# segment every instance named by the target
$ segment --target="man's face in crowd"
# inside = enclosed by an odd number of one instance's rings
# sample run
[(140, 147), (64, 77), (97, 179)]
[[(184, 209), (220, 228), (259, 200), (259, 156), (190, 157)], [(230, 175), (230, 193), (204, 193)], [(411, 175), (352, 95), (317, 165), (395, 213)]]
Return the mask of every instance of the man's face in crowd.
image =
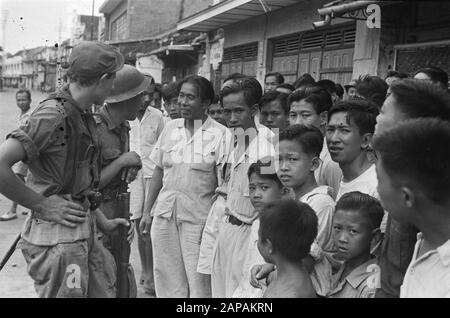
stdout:
[(296, 101), (292, 102), (290, 108), (289, 121), (290, 125), (301, 124), (310, 127), (315, 127), (320, 129), (322, 121), (320, 115), (316, 111), (312, 104), (304, 101), (305, 100)]
[(394, 176), (390, 173), (385, 170), (382, 158), (379, 156), (377, 156), (376, 166), (377, 178), (378, 181), (377, 186), (377, 191), (380, 197), (381, 204), (386, 211), (388, 211), (391, 216), (398, 221), (403, 222), (410, 222), (412, 218), (411, 211), (408, 211), (407, 206), (404, 201), (405, 195), (400, 184), (401, 182), (401, 178)]
[(178, 102), (180, 106), (180, 111), (181, 117), (187, 120), (193, 120), (202, 119), (205, 113), (204, 105), (198, 91), (197, 87), (190, 83), (184, 83), (181, 88), (179, 94), (178, 98)]
[(30, 100), (27, 93), (19, 93), (17, 94), (16, 95), (16, 101), (17, 105), (22, 112), (25, 112), (29, 110), (31, 102), (31, 98)]
[(264, 91), (265, 93), (276, 89), (276, 87), (281, 83), (278, 83), (277, 78), (274, 76), (268, 76), (265, 80), (265, 84)]
[(142, 93), (131, 99), (127, 102), (126, 108), (127, 114), (126, 119), (130, 121), (135, 120), (137, 116), (138, 112), (142, 111), (142, 110), (144, 103), (144, 94)]
[(406, 119), (404, 115), (400, 112), (396, 106), (397, 101), (393, 94), (390, 94), (386, 99), (382, 106), (379, 114), (376, 119), (375, 134), (379, 134), (388, 129), (393, 127), (401, 121)]
[(155, 108), (159, 110), (161, 110), (162, 104), (162, 98), (160, 93), (156, 91), (153, 94), (150, 104), (150, 106)]
[(357, 91), (355, 87), (349, 87), (347, 93), (348, 99), (352, 99), (353, 98), (357, 95)]
[(333, 161), (343, 164), (351, 163), (359, 156), (362, 151), (362, 145), (365, 137), (360, 134), (359, 129), (353, 121), (354, 120), (349, 120), (347, 112), (339, 112), (332, 114), (330, 119), (326, 128), (326, 138), (328, 149)]
[(164, 107), (170, 118), (173, 119), (181, 118), (180, 106), (178, 102), (178, 96), (176, 96), (171, 98), (169, 99), (171, 100), (164, 100)]
[(216, 104), (211, 104), (208, 109), (208, 113), (211, 117), (213, 119), (221, 124), (226, 126), (226, 122), (224, 118), (223, 109), (223, 107), (218, 103)]
[(228, 128), (241, 128), (245, 130), (253, 126), (254, 121), (254, 117), (256, 110), (256, 105), (248, 106), (245, 100), (243, 91), (239, 92), (230, 94), (223, 97), (223, 101), (224, 115)]
[(288, 121), (287, 115), (284, 110), (279, 100), (274, 100), (266, 104), (261, 107), (260, 119), (260, 123), (271, 129), (276, 128), (282, 130), (286, 128)]

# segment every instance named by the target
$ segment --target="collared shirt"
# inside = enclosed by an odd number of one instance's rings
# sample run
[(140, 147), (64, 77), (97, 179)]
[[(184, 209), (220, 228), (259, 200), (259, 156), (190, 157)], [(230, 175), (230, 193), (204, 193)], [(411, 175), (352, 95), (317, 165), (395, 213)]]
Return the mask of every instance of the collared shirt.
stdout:
[(150, 156), (155, 165), (164, 170), (163, 184), (152, 212), (154, 216), (169, 218), (175, 217), (181, 221), (196, 223), (205, 223), (212, 204), (212, 200), (218, 185), (218, 175), (221, 166), (226, 160), (227, 154), (231, 144), (231, 133), (226, 127), (218, 123), (208, 116), (202, 126), (195, 131), (193, 137), (185, 127), (185, 120), (181, 118), (172, 120), (166, 124)]
[[(375, 165), (373, 163), (370, 167), (359, 176), (353, 180), (348, 182), (341, 180), (338, 193), (337, 192), (336, 201), (337, 201), (345, 194), (350, 192), (357, 191), (367, 194), (379, 200), (380, 199), (377, 188), (378, 182)], [(388, 214), (386, 210), (380, 226), (380, 231), (385, 234)]]
[(324, 257), (320, 262), (316, 264), (311, 274), (311, 278), (317, 294), (323, 296), (334, 298), (375, 298), (376, 289), (379, 287), (380, 268), (377, 264), (377, 259), (373, 258), (354, 269), (343, 279), (342, 275), (345, 269), (345, 264), (335, 259), (333, 254), (325, 253)]
[[(36, 192), (46, 197), (56, 194), (70, 194), (77, 195), (81, 194), (91, 186), (93, 176), (92, 171), (98, 156), (98, 139), (95, 133), (95, 123), (91, 115), (81, 111), (79, 107), (70, 95), (69, 88), (65, 87), (50, 96), (62, 100), (51, 99), (41, 102), (32, 112), (29, 118), (24, 125), (10, 133), (6, 138), (15, 138), (21, 143), (26, 153), (26, 158), (22, 161), (29, 165), (30, 173), (26, 181), (27, 186)], [(89, 238), (90, 234), (88, 220), (74, 228), (70, 228), (56, 223), (38, 219), (31, 212), (23, 227), (22, 238), (32, 244), (43, 246), (51, 246), (61, 243), (66, 243)], [(82, 202), (87, 210), (88, 202)]]
[[(129, 151), (129, 133), (130, 127), (127, 121), (121, 122), (116, 119), (117, 118), (112, 117), (107, 105), (100, 107), (99, 113), (95, 115), (98, 134), (101, 141), (102, 167), (103, 168), (107, 166), (117, 159), (124, 153)], [(114, 190), (119, 188), (121, 180), (121, 175), (119, 172), (102, 190), (103, 194), (110, 190)]]
[(428, 251), (419, 257), (419, 252), (423, 245), (424, 240), (422, 233), (418, 233), (418, 240), (416, 244), (411, 262), (406, 272), (400, 294), (401, 298), (450, 298), (450, 239), (445, 243), (434, 250)]
[(141, 120), (137, 118), (133, 121), (129, 121), (130, 127), (130, 151), (135, 151), (141, 158), (143, 167), (142, 170), (144, 178), (150, 178), (152, 177), (155, 165), (149, 158), (154, 146), (164, 127), (164, 119), (162, 113), (153, 107), (147, 107), (147, 108)]
[(320, 155), (321, 163), (318, 169), (315, 170), (315, 177), (318, 185), (326, 185), (330, 187), (334, 190), (332, 197), (335, 198), (339, 190), (339, 186), (342, 178), (342, 172), (340, 168), (338, 163), (333, 161), (330, 154), (328, 150), (327, 144), (325, 138), (324, 140), (323, 148)]
[(329, 186), (319, 186), (314, 189), (300, 198), (299, 201), (307, 204), (313, 209), (316, 214), (318, 218), (318, 232), (316, 240), (320, 247), (324, 250), (329, 251), (333, 250), (334, 245), (333, 241), (331, 237), (332, 227), (332, 220), (335, 203), (331, 196), (332, 190)]
[(240, 156), (237, 160), (235, 159), (238, 148), (235, 148), (230, 154), (229, 158), (232, 162), (231, 167), (230, 179), (228, 183), (226, 210), (226, 214), (234, 216), (244, 223), (250, 224), (258, 217), (258, 213), (254, 209), (251, 203), (249, 195), (249, 182), (247, 174), (250, 165), (265, 157), (275, 157), (275, 150), (272, 143), (272, 139), (274, 135), (271, 130), (259, 124), (257, 134), (248, 147), (244, 154)]

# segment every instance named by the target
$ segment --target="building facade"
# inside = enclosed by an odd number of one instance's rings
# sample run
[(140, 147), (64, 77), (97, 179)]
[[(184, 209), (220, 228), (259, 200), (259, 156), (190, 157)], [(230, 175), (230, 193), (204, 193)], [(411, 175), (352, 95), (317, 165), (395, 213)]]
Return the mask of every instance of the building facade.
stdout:
[[(443, 2), (415, 2), (341, 1), (305, 0), (301, 1), (291, 0), (225, 0), (182, 20), (177, 25), (177, 30), (204, 32), (207, 36), (205, 61), (200, 72), (210, 78), (217, 89), (225, 77), (236, 72), (257, 78), (262, 84), (266, 73), (276, 71), (284, 75), (286, 82), (293, 83), (302, 73), (309, 73), (316, 79), (330, 79), (343, 85), (362, 74), (369, 74), (384, 77), (389, 69), (395, 69), (409, 73), (421, 66), (432, 64), (450, 72), (448, 65), (450, 60), (449, 48), (450, 32), (450, 4)], [(379, 26), (367, 22), (373, 12), (367, 9), (372, 2), (379, 7)], [(334, 13), (321, 15), (318, 11)]]

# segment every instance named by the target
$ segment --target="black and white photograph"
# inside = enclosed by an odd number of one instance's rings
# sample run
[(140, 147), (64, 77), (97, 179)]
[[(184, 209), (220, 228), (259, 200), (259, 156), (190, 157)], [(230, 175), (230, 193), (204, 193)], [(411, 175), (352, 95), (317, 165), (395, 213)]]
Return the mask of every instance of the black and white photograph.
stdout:
[(450, 1), (280, 0), (0, 0), (0, 298), (132, 298), (173, 299), (165, 312), (207, 315), (214, 313), (277, 312), (281, 306), (275, 299), (314, 298), (450, 298)]

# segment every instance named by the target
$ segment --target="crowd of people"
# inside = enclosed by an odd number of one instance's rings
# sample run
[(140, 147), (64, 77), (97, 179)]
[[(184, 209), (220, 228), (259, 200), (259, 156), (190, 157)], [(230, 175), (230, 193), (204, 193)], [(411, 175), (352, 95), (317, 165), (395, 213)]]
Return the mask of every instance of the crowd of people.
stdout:
[[(316, 80), (309, 74), (303, 74), (293, 83), (285, 83), (282, 74), (274, 72), (266, 75), (264, 87), (254, 78), (236, 73), (224, 79), (220, 92), (215, 92), (210, 81), (200, 76), (189, 76), (177, 82), (155, 84), (152, 77), (123, 62), (123, 56), (113, 48), (98, 42), (82, 42), (72, 50), (68, 75), (70, 83), (51, 95), (29, 114), (22, 99), (32, 100), (28, 91), (17, 91), (17, 104), (26, 117), (0, 147), (0, 192), (15, 202), (3, 220), (14, 218), (17, 203), (30, 209), (19, 244), (40, 297), (117, 297), (121, 284), (125, 284), (128, 298), (136, 296), (136, 279), (132, 267), (120, 257), (125, 244), (129, 248), (136, 232), (143, 275), (137, 280), (147, 292), (158, 297), (201, 298), (289, 298), (450, 297), (450, 161), (450, 98), (447, 73), (433, 66), (418, 69), (412, 76), (390, 70), (384, 79), (374, 75), (362, 75), (343, 86), (328, 79)], [(28, 172), (18, 172), (17, 163), (24, 165)], [(129, 206), (123, 203), (129, 186)]]

